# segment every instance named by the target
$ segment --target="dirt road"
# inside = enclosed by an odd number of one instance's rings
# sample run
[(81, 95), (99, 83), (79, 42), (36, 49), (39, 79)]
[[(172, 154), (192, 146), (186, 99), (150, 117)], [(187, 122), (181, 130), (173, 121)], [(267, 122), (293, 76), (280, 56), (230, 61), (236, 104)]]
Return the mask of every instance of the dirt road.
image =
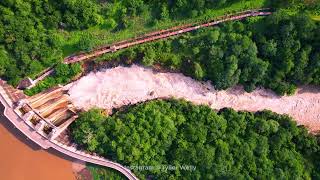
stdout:
[(118, 67), (106, 70), (103, 72), (92, 73), (71, 84), (66, 87), (69, 91), (72, 100), (75, 105), (80, 108), (88, 109), (92, 107), (99, 107), (109, 110), (123, 106), (157, 98), (166, 98), (170, 97), (181, 98), (191, 101), (197, 104), (206, 104), (215, 109), (220, 109), (226, 107), (233, 108), (237, 110), (256, 111), (268, 109), (281, 114), (288, 114), (293, 117), (298, 123), (306, 126), (312, 131), (316, 131), (320, 130), (320, 88), (300, 87), (295, 95), (291, 96), (285, 96), (281, 97), (268, 90), (262, 89), (258, 89), (251, 93), (246, 93), (241, 87), (237, 87), (223, 91), (217, 91), (208, 83), (202, 83), (194, 80), (181, 74), (173, 73), (157, 73), (145, 68), (133, 65), (132, 67)]

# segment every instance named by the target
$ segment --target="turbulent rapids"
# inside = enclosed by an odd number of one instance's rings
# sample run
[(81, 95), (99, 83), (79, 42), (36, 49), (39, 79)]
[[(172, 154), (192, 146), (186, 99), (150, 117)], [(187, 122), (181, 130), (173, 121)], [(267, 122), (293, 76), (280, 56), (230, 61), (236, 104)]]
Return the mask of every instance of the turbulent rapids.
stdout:
[(320, 90), (313, 90), (309, 87), (299, 88), (297, 93), (292, 96), (285, 96), (281, 97), (268, 90), (262, 89), (258, 89), (251, 93), (245, 92), (241, 87), (237, 87), (223, 91), (217, 91), (208, 83), (202, 83), (178, 73), (157, 73), (152, 70), (134, 65), (130, 67), (118, 67), (99, 72), (92, 73), (67, 86), (72, 101), (77, 107), (87, 110), (93, 107), (103, 108), (109, 111), (124, 105), (133, 104), (157, 98), (182, 98), (197, 104), (205, 104), (214, 109), (220, 109), (225, 107), (229, 107), (237, 110), (256, 111), (267, 109), (280, 114), (288, 114), (294, 118), (298, 123), (307, 126), (311, 132), (320, 130)]

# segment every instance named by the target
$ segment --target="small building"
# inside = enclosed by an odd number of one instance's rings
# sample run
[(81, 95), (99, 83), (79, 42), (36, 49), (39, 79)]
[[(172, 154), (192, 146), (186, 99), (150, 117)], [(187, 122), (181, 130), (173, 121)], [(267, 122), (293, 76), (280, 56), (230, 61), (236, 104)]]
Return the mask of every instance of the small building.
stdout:
[(31, 78), (27, 77), (27, 78), (21, 80), (18, 85), (17, 88), (20, 89), (28, 89), (34, 86), (35, 84), (33, 80)]

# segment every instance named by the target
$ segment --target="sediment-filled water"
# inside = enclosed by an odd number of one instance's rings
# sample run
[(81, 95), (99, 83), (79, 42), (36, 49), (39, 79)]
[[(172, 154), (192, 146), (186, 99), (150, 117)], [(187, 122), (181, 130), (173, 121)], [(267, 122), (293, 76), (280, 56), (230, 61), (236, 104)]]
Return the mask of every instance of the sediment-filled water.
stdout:
[(113, 108), (117, 108), (124, 105), (133, 104), (157, 98), (166, 98), (170, 97), (181, 98), (191, 101), (197, 104), (206, 104), (215, 109), (220, 109), (226, 107), (233, 108), (237, 110), (258, 111), (268, 109), (281, 114), (288, 114), (294, 118), (298, 123), (306, 126), (312, 131), (320, 130), (320, 88), (300, 87), (295, 95), (291, 96), (286, 96), (280, 97), (271, 91), (260, 88), (250, 93), (245, 92), (241, 87), (237, 87), (222, 91), (217, 91), (208, 83), (202, 83), (178, 73), (157, 73), (152, 70), (134, 65), (131, 67), (117, 67), (99, 72), (91, 73), (66, 87), (69, 91), (71, 100), (78, 108), (82, 108), (87, 110), (93, 107), (103, 108), (110, 111)]
[(44, 150), (39, 149), (39, 147), (29, 140), (22, 134), (16, 129), (15, 130), (13, 126), (8, 120), (3, 117), (3, 107), (0, 103), (1, 108), (0, 119), (0, 175), (2, 180), (75, 180), (75, 176), (73, 173), (72, 162), (50, 153)]

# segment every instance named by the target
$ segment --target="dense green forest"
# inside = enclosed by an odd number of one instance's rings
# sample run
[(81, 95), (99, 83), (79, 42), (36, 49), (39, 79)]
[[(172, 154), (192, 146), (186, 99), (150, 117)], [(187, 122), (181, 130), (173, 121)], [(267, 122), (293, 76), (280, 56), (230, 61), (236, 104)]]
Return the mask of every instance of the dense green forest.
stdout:
[[(198, 10), (208, 3), (204, 1), (195, 2), (200, 4), (193, 8), (189, 7), (187, 1), (174, 1), (168, 5), (167, 1), (163, 3), (138, 0), (113, 1), (106, 3), (94, 0), (49, 0), (45, 1), (41, 0), (1, 0), (0, 5), (0, 77), (9, 81), (9, 83), (16, 85), (20, 79), (28, 76), (33, 77), (45, 68), (53, 65), (61, 61), (63, 57), (63, 41), (60, 31), (83, 30), (96, 25), (109, 26), (116, 31), (127, 28), (131, 22), (129, 18), (140, 15), (144, 12), (151, 11), (158, 8), (159, 3), (164, 5), (162, 11), (151, 16), (155, 19), (160, 18), (171, 18), (170, 13), (175, 14), (172, 18), (177, 16), (181, 16), (179, 12), (185, 12), (192, 11), (195, 16)], [(77, 46), (78, 50), (84, 50), (89, 49), (89, 43), (85, 40), (85, 47), (82, 46), (84, 40), (80, 39)], [(224, 0), (219, 6), (228, 1)], [(216, 3), (211, 3), (212, 7)], [(186, 8), (192, 8), (187, 11)]]
[(70, 82), (72, 79), (77, 77), (77, 75), (81, 75), (82, 70), (83, 71), (80, 64), (79, 63), (69, 64), (57, 63), (59, 64), (55, 65), (53, 74), (47, 77), (43, 80), (38, 83), (33, 87), (30, 89), (23, 90), (25, 91), (23, 92), (27, 95), (31, 96), (41, 92), (44, 90), (48, 89), (59, 84), (62, 85)]
[(91, 164), (87, 165), (87, 168), (90, 172), (92, 176), (93, 180), (127, 180), (127, 178), (119, 172), (113, 169), (104, 167)]
[(97, 5), (92, 1), (87, 1), (83, 0), (79, 1), (55, 0), (53, 1), (29, 0), (23, 1), (21, 0), (2, 0), (0, 3), (0, 55), (1, 59), (0, 64), (0, 77), (1, 77), (7, 80), (12, 84), (17, 84), (21, 78), (28, 76), (33, 77), (38, 73), (42, 71), (45, 67), (49, 67), (61, 61), (63, 57), (61, 44), (61, 40), (57, 34), (57, 28), (77, 29), (88, 27), (97, 23), (100, 18)]
[(153, 177), (157, 179), (178, 179), (182, 177), (190, 179), (301, 179), (320, 178), (320, 145), (315, 136), (309, 134), (304, 127), (300, 127), (289, 117), (285, 115), (278, 115), (269, 111), (253, 113), (245, 112), (237, 112), (230, 109), (226, 109), (216, 112), (205, 106), (197, 106), (182, 100), (156, 100), (129, 107), (110, 116), (103, 115), (103, 111), (95, 109), (82, 113), (77, 121), (72, 124), (72, 136), (77, 143), (89, 151), (97, 153), (128, 166), (147, 166), (170, 165), (174, 166), (191, 165), (196, 166), (195, 170), (191, 171), (179, 169), (173, 171), (160, 169), (134, 171), (140, 178)]
[[(137, 35), (138, 28), (147, 30), (155, 27), (162, 28), (156, 24), (171, 25), (175, 25), (175, 22), (193, 22), (185, 20), (191, 19), (198, 20), (210, 18), (234, 11), (259, 7), (268, 6), (294, 9), (294, 11), (306, 10), (318, 12), (320, 4), (318, 0), (310, 1), (305, 0), (296, 1), (288, 0), (284, 1), (274, 0), (218, 0), (214, 1), (204, 0), (185, 0), (163, 1), (131, 0), (118, 1), (78, 0), (1, 0), (0, 6), (0, 77), (6, 80), (11, 84), (16, 85), (20, 79), (28, 76), (32, 78), (44, 69), (62, 61), (63, 57), (73, 52), (84, 50), (90, 50), (98, 44), (99, 39), (115, 39), (115, 35), (126, 37)], [(98, 33), (99, 31), (110, 36), (105, 37)], [(140, 21), (147, 18), (149, 21)], [(73, 38), (72, 32), (76, 34)], [(106, 40), (100, 42), (110, 42)], [(93, 28), (97, 27), (98, 31)]]
[[(138, 62), (148, 66), (160, 64), (167, 68), (180, 71), (199, 80), (211, 80), (216, 89), (225, 89), (237, 84), (242, 84), (248, 92), (259, 86), (270, 88), (280, 94), (293, 94), (297, 85), (304, 84), (320, 85), (320, 23), (310, 19), (310, 14), (320, 17), (320, 0), (176, 0), (164, 1), (134, 0), (117, 1), (81, 0), (0, 0), (0, 77), (15, 85), (23, 78), (28, 76), (33, 78), (45, 68), (55, 66), (55, 73), (25, 93), (32, 95), (56, 84), (68, 82), (82, 70), (80, 64), (68, 65), (60, 63), (64, 57), (78, 51), (88, 51), (104, 43), (136, 36), (141, 28), (145, 32), (175, 25), (210, 19), (231, 12), (260, 7), (274, 7), (278, 12), (268, 18), (256, 18), (240, 22), (227, 23), (218, 27), (201, 30), (172, 39), (144, 45), (115, 53), (103, 60), (117, 59), (127, 63)], [(320, 178), (320, 148), (316, 138), (308, 134), (306, 128), (298, 127), (288, 116), (281, 116), (267, 111), (258, 113), (238, 112), (228, 109), (215, 112), (205, 106), (196, 106), (184, 101), (171, 100), (165, 101), (157, 100), (130, 107), (124, 111), (120, 111), (110, 117), (105, 116), (100, 110), (95, 109), (81, 114), (79, 119), (72, 126), (73, 139), (89, 151), (93, 151), (127, 165), (193, 165), (197, 167), (193, 172), (180, 170), (163, 172), (158, 170), (135, 172), (142, 178), (150, 175), (160, 179), (187, 177), (191, 179), (215, 179), (219, 178), (240, 179), (297, 179)], [(111, 175), (121, 179), (115, 172), (100, 170), (96, 167), (91, 167), (97, 176)]]
[(106, 55), (105, 59), (115, 59), (129, 63), (138, 62), (148, 66), (159, 64), (170, 69), (178, 70), (199, 80), (211, 80), (214, 86), (218, 89), (225, 89), (233, 86), (237, 84), (242, 84), (247, 91), (252, 91), (258, 86), (263, 86), (271, 89), (282, 95), (294, 93), (297, 85), (308, 84), (320, 85), (320, 24), (314, 21), (305, 14), (290, 15), (284, 11), (280, 11), (268, 17), (264, 18), (249, 19), (242, 22), (238, 21), (221, 24), (219, 27), (199, 30), (171, 40), (160, 41), (131, 48), (114, 54)]

